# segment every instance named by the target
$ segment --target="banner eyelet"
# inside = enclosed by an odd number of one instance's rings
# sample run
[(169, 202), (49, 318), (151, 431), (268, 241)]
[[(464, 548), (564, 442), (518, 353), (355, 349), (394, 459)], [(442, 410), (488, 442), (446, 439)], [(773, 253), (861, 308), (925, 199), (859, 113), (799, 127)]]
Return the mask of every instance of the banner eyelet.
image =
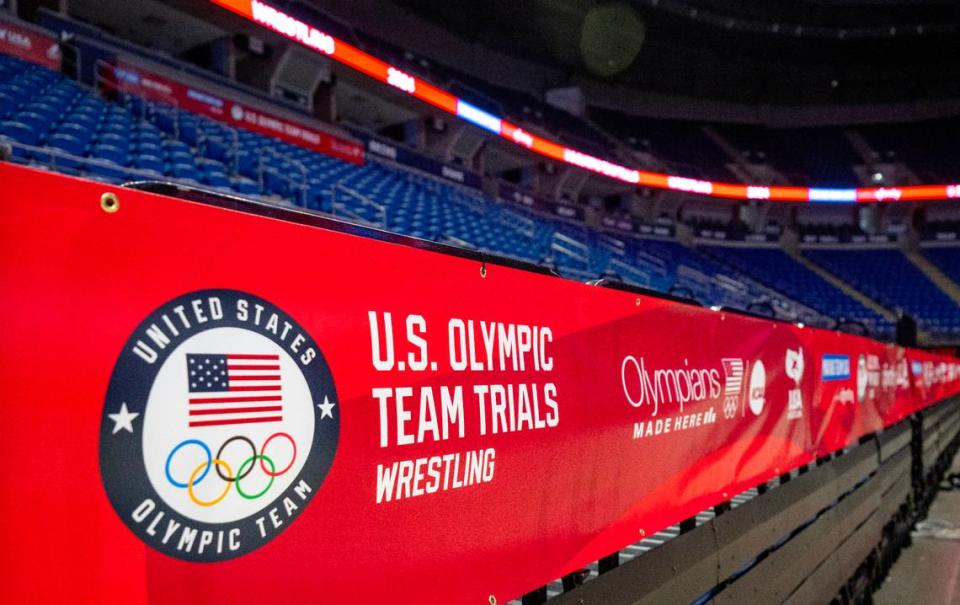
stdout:
[(101, 195), (100, 204), (102, 210), (107, 213), (116, 213), (119, 209), (120, 204), (117, 196), (111, 192), (106, 192)]

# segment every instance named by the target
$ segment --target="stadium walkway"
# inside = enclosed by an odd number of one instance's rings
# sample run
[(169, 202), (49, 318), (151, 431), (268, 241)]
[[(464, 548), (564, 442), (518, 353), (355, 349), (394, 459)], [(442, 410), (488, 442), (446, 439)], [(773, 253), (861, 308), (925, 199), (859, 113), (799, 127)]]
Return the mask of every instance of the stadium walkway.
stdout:
[[(927, 605), (960, 605), (960, 487), (949, 491), (940, 491), (932, 504), (926, 521), (944, 527), (939, 537), (918, 536), (915, 532), (912, 546), (905, 550), (892, 568), (886, 582), (874, 596), (874, 604), (879, 605), (900, 605), (913, 603)], [(960, 456), (956, 456), (948, 475), (960, 472)]]

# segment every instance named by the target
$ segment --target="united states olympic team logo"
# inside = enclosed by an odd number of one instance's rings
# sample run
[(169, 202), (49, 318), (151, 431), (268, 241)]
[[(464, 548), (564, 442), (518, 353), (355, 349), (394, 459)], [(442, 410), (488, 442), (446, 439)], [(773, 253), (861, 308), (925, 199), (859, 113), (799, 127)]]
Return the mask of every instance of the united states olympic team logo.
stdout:
[(234, 290), (203, 290), (184, 295), (159, 307), (138, 326), (122, 350), (109, 383), (100, 429), (100, 468), (107, 494), (118, 515), (146, 544), (168, 555), (191, 561), (219, 561), (246, 554), (278, 536), (302, 513), (320, 488), (333, 462), (339, 435), (339, 417), (335, 387), (330, 370), (316, 342), (291, 316), (262, 298)]

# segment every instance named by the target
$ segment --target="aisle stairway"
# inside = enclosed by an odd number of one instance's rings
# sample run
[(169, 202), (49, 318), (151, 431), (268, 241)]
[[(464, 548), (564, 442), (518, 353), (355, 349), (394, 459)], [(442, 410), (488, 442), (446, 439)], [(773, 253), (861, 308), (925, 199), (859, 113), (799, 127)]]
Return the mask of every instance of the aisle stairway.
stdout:
[(801, 256), (791, 254), (780, 248), (766, 248), (719, 246), (704, 246), (705, 251), (744, 272), (757, 277), (788, 296), (835, 318), (860, 322), (875, 333), (892, 334), (891, 314), (883, 308)]
[(928, 279), (936, 285), (956, 303), (960, 307), (960, 286), (955, 282), (943, 271), (929, 259), (919, 250), (906, 250), (904, 254)]
[(850, 287), (860, 291), (890, 310), (900, 309), (916, 318), (920, 332), (953, 338), (960, 333), (960, 316), (957, 312), (957, 304), (907, 258), (901, 250), (893, 248), (868, 249), (847, 247), (834, 249), (806, 249), (803, 254), (810, 260), (846, 282)]
[(788, 251), (791, 258), (829, 283), (846, 294), (850, 298), (856, 301), (889, 321), (895, 320), (895, 314), (865, 294), (852, 287), (845, 281), (838, 278), (830, 272), (821, 267), (807, 258), (798, 250)]

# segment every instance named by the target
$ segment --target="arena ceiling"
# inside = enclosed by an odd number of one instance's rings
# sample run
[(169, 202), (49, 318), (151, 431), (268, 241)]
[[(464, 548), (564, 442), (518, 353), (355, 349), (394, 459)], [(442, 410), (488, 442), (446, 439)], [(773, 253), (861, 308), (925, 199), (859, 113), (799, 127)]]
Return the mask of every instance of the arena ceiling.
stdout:
[(778, 104), (879, 102), (960, 96), (960, 64), (950, 59), (960, 51), (960, 6), (957, 2), (872, 0), (766, 0), (762, 2), (735, 2), (728, 0), (633, 0), (609, 3), (596, 0), (490, 0), (483, 2), (440, 0), (394, 0), (397, 4), (472, 41), (568, 70), (572, 78), (587, 77), (627, 84), (653, 92), (688, 95), (721, 100)]

